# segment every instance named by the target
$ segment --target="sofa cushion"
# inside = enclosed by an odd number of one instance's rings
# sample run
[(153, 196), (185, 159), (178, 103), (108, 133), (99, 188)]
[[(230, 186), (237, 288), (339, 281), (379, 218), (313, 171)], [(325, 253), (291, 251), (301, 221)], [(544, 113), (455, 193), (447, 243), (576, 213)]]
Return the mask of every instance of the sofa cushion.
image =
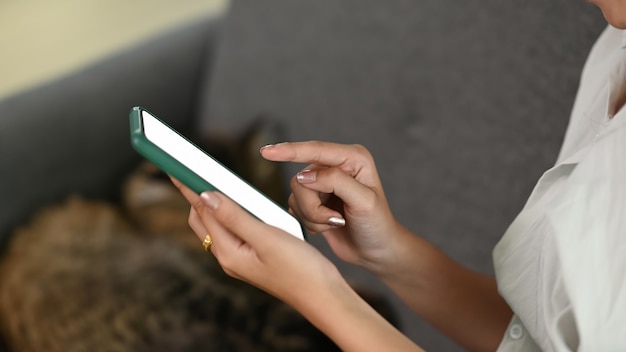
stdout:
[(187, 129), (194, 123), (197, 94), (201, 74), (208, 64), (218, 21), (205, 18), (161, 34), (137, 46), (116, 54), (80, 71), (25, 92), (0, 101), (0, 162), (3, 171), (0, 186), (0, 244), (6, 242), (7, 236), (15, 227), (25, 221), (37, 209), (75, 193), (91, 197), (113, 200), (117, 198), (121, 181), (139, 157), (132, 151), (129, 141), (128, 113), (134, 105), (145, 105), (178, 128)]
[[(242, 0), (233, 2), (208, 90), (209, 98), (202, 109), (207, 128), (235, 132), (261, 113), (283, 122), (290, 140), (314, 139), (366, 145), (375, 156), (391, 207), (402, 224), (425, 237), (468, 266), (487, 273), (492, 272), (491, 249), (522, 206), (541, 173), (555, 161), (577, 87), (579, 75), (590, 47), (606, 25), (599, 10), (585, 2), (531, 0), (519, 2), (498, 1), (464, 2), (450, 0), (420, 1), (343, 0), (339, 1)], [(456, 347), (407, 312), (403, 320), (407, 334), (429, 349), (451, 351)], [(350, 278), (369, 280), (368, 276), (350, 267), (340, 267)], [(293, 165), (291, 173), (304, 166)]]

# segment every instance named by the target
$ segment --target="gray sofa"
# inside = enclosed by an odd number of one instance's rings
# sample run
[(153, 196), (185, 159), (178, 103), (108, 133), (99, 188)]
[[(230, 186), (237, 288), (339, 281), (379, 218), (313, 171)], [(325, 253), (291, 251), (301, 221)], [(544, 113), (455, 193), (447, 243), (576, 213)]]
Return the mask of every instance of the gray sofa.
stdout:
[[(471, 4), (448, 0), (426, 1), (405, 0), (271, 1), (235, 0), (224, 19), (208, 19), (187, 25), (64, 78), (0, 101), (0, 162), (3, 171), (0, 186), (0, 242), (5, 244), (11, 231), (42, 205), (60, 200), (70, 193), (115, 200), (120, 181), (138, 159), (128, 144), (127, 111), (134, 105), (144, 105), (182, 130), (234, 134), (244, 129), (261, 113), (282, 123), (288, 140), (315, 139), (366, 145), (374, 154), (392, 208), (401, 222), (444, 249), (450, 256), (479, 271), (491, 273), (491, 250), (530, 192), (536, 180), (555, 160), (588, 50), (605, 25), (599, 10), (583, 2), (532, 0), (521, 2), (484, 1)], [(459, 348), (411, 313), (390, 295), (408, 335), (428, 349), (453, 351)], [(338, 263), (348, 277), (387, 293), (377, 280), (356, 268)], [(332, 257), (323, 242), (313, 235), (313, 243)], [(303, 165), (290, 165), (286, 169), (290, 175)]]

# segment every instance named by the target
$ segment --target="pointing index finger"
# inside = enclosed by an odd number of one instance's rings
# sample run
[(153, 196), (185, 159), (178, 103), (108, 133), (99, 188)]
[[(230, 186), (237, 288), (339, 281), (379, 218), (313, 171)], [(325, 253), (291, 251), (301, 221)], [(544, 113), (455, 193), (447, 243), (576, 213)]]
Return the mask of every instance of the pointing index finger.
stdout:
[(345, 165), (351, 160), (357, 160), (361, 158), (363, 152), (359, 150), (365, 148), (354, 145), (348, 145), (317, 141), (308, 141), (306, 142), (293, 142), (270, 145), (261, 148), (261, 153), (264, 158), (274, 161), (283, 161), (304, 163), (331, 166), (340, 166)]

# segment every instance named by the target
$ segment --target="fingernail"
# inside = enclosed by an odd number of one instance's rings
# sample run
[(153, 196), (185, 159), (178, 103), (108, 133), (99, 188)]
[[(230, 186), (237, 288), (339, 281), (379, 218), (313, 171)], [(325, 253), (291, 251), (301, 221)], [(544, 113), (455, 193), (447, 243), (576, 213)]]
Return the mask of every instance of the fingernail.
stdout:
[(281, 143), (269, 144), (264, 146), (260, 148), (261, 151), (265, 149), (270, 149), (277, 146), (288, 143), (289, 142), (279, 142)]
[(345, 226), (346, 223), (344, 218), (338, 217), (330, 217), (327, 222), (328, 225), (335, 227), (341, 227)]
[(221, 201), (220, 200), (214, 193), (210, 192), (202, 192), (200, 196), (203, 202), (209, 209), (214, 210), (218, 207)]
[(312, 183), (316, 181), (316, 171), (308, 170), (304, 170), (302, 171), (297, 173), (296, 178), (299, 183)]

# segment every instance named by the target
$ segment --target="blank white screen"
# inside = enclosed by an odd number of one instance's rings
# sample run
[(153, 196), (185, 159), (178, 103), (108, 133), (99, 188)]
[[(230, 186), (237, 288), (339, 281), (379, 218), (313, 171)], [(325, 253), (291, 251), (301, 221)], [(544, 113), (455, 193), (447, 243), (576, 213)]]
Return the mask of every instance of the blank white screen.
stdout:
[(142, 115), (144, 134), (149, 141), (174, 158), (212, 185), (222, 193), (229, 197), (265, 223), (281, 229), (300, 239), (305, 239), (300, 224), (294, 217), (268, 198), (203, 152), (177, 133), (148, 113), (142, 110)]

